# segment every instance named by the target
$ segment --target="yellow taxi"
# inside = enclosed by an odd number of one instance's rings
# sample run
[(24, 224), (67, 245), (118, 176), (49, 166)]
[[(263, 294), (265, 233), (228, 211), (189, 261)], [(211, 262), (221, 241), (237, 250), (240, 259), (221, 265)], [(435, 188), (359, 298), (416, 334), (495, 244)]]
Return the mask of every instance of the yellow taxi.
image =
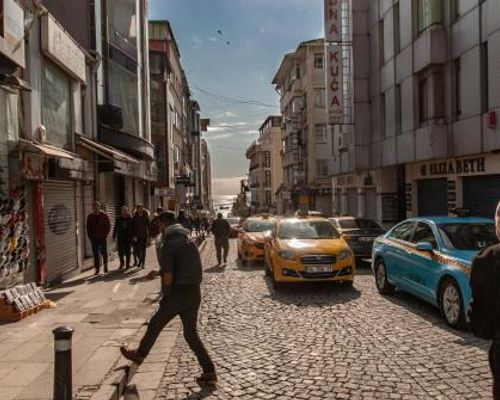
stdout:
[(340, 281), (352, 286), (355, 273), (355, 261), (353, 253), (345, 241), (330, 221), (324, 218), (306, 215), (302, 217), (290, 218), (278, 221), (270, 239), (265, 244), (265, 262), (266, 274), (272, 278), (273, 284), (277, 288), (281, 283), (290, 282), (319, 281)]
[(243, 225), (238, 236), (237, 246), (238, 250), (238, 258), (244, 263), (252, 261), (262, 261), (264, 258), (264, 247), (265, 241), (270, 239), (272, 230), (274, 229), (277, 220), (270, 216), (265, 215), (261, 216), (251, 217), (246, 220)]

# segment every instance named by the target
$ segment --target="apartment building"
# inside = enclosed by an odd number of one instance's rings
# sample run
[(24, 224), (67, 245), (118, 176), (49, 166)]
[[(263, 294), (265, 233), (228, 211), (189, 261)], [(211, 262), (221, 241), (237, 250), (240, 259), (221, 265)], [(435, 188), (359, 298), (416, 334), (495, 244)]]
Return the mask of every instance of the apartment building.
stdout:
[(211, 156), (209, 148), (207, 143), (205, 139), (201, 139), (201, 174), (202, 180), (201, 189), (202, 187), (201, 195), (200, 204), (205, 210), (212, 211), (213, 209), (212, 184), (212, 177)]
[[(336, 134), (334, 157), (335, 163), (333, 183), (335, 211), (342, 214), (374, 216), (383, 222), (393, 222), (409, 216), (447, 214), (456, 207), (467, 207), (476, 215), (492, 216), (500, 195), (500, 128), (497, 121), (500, 108), (500, 77), (497, 72), (500, 61), (500, 2), (492, 0), (470, 2), (437, 0), (407, 1), (354, 1), (352, 11), (354, 86), (357, 91), (355, 98), (355, 122), (348, 134), (346, 143), (340, 132)], [(370, 112), (365, 111), (369, 103)]]
[(283, 212), (292, 212), (301, 207), (317, 210), (329, 215), (332, 211), (332, 195), (331, 176), (333, 172), (333, 149), (332, 136), (327, 129), (327, 112), (325, 104), (325, 96), (324, 39), (318, 39), (300, 43), (295, 52), (286, 54), (272, 82), (280, 95), (280, 106), (283, 119), (283, 185), (279, 194), (282, 204)]
[(277, 197), (276, 193), (280, 191), (283, 179), (282, 156), (281, 158), (282, 144), (281, 133), (282, 121), (281, 116), (268, 116), (259, 129), (259, 138), (249, 146), (246, 152), (246, 157), (250, 161), (249, 172), (249, 184), (251, 195), (251, 204), (253, 212), (269, 212), (274, 213), (278, 211)]

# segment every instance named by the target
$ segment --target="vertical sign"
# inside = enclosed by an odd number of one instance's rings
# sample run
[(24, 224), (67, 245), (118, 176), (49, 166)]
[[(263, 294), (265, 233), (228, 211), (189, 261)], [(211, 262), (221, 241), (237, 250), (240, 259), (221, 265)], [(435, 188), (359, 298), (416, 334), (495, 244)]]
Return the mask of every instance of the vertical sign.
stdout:
[(342, 49), (341, 45), (335, 44), (328, 44), (325, 46), (326, 52), (326, 92), (328, 112), (328, 120), (330, 125), (336, 125), (344, 123), (343, 112), (343, 82), (342, 59)]
[(325, 38), (326, 42), (341, 42), (341, 24), (341, 12), (342, 0), (325, 0)]

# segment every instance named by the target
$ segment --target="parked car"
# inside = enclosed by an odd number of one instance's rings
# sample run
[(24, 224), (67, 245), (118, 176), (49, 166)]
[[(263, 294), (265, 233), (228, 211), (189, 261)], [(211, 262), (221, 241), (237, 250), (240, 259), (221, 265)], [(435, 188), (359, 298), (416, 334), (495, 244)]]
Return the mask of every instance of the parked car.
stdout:
[(466, 315), (471, 299), (471, 292), (469, 281), (471, 264), (474, 257), (479, 251), (498, 242), (495, 231), (495, 224), (493, 220), (483, 218), (461, 217), (430, 217), (428, 218), (415, 218), (404, 221), (392, 228), (389, 232), (375, 240), (372, 255), (372, 266), (378, 291), (383, 294), (392, 293), (396, 288), (416, 296), (440, 308), (444, 320), (450, 327), (461, 328), (466, 324)]
[(366, 218), (343, 217), (328, 218), (342, 234), (344, 239), (348, 244), (353, 252), (357, 262), (358, 262), (364, 259), (370, 259), (374, 240), (379, 236), (386, 232), (376, 221)]
[(230, 236), (230, 238), (235, 238), (238, 236), (239, 230), (242, 220), (241, 218), (237, 217), (228, 217), (227, 220), (229, 223), (231, 227)]
[(324, 218), (305, 215), (295, 218), (286, 218), (279, 220), (271, 238), (265, 245), (265, 262), (266, 274), (270, 276), (276, 288), (282, 283), (313, 281), (341, 281), (349, 285), (353, 283), (355, 272), (355, 265), (353, 253), (345, 241), (334, 227), (331, 222)]
[(276, 219), (270, 216), (257, 216), (246, 219), (238, 235), (238, 258), (244, 263), (251, 261), (262, 261), (264, 258), (264, 247), (265, 241), (271, 237), (271, 232), (274, 228), (276, 223)]

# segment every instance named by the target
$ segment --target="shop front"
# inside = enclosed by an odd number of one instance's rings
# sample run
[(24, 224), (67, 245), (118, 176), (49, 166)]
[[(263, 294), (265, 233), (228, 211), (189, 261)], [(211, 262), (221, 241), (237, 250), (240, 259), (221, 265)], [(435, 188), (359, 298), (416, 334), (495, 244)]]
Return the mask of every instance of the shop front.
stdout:
[(478, 155), (410, 164), (406, 165), (407, 208), (408, 216), (447, 215), (453, 212), (454, 208), (467, 208), (473, 216), (493, 217), (497, 205), (500, 199), (500, 155), (493, 153), (486, 153)]

